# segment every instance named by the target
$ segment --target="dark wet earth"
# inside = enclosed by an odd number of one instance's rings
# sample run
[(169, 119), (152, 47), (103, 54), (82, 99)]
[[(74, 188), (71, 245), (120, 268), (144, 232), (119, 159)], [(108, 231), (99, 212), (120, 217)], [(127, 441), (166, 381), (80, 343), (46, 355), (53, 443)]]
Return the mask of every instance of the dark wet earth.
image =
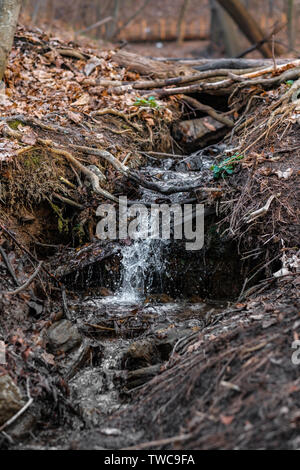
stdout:
[[(72, 404), (73, 412), (66, 416), (64, 424), (56, 427), (50, 424), (44, 426), (39, 432), (35, 432), (21, 444), (17, 445), (17, 449), (53, 449), (72, 448), (72, 442), (80, 442), (82, 433), (95, 429), (106, 439), (119, 441), (120, 435), (119, 429), (110, 427), (108, 420), (110, 415), (121, 412), (127, 408), (132, 398), (142, 386), (159, 373), (162, 367), (187, 338), (197, 333), (211, 317), (221, 311), (228, 302), (195, 303), (182, 301), (175, 302), (164, 294), (156, 294), (136, 302), (127, 302), (115, 296), (98, 297), (90, 296), (69, 305), (69, 319), (80, 334), (80, 343), (76, 347), (56, 358), (59, 373), (67, 383), (68, 393), (68, 402)], [(126, 442), (135, 442), (141, 437), (133, 432), (132, 436), (126, 436)], [(61, 325), (69, 320), (62, 319)]]

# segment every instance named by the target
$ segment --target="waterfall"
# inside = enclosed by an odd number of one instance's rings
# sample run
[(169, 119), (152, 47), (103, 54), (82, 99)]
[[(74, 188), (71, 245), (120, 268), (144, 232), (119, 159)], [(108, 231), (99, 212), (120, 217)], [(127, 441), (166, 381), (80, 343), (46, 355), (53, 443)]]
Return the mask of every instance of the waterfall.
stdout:
[(164, 255), (164, 251), (168, 244), (167, 240), (156, 240), (149, 238), (143, 239), (133, 240), (131, 244), (123, 247), (121, 254), (122, 255), (121, 266), (121, 280), (119, 289), (116, 294), (119, 301), (131, 303), (137, 302), (143, 298), (154, 282), (161, 282), (162, 275), (166, 268), (166, 261)]

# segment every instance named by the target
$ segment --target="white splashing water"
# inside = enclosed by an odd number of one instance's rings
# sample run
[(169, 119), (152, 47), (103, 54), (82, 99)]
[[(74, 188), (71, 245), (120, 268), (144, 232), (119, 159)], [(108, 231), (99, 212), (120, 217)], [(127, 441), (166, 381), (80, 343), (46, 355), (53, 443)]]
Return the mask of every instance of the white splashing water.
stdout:
[(122, 255), (121, 266), (121, 280), (120, 287), (116, 295), (118, 302), (135, 303), (141, 300), (146, 295), (148, 287), (151, 287), (154, 278), (161, 281), (161, 276), (166, 267), (166, 263), (164, 255), (164, 250), (168, 242), (165, 240), (154, 240), (150, 238), (133, 240), (132, 244), (123, 247), (121, 254)]

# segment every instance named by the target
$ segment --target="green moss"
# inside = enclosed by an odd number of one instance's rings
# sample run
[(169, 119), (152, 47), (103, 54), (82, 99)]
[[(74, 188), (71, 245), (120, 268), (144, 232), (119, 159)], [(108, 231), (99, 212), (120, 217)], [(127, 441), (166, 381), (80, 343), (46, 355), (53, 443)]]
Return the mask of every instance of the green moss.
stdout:
[(15, 119), (17, 120), (10, 121), (8, 124), (10, 128), (14, 130), (18, 130), (18, 128), (21, 124), (22, 127), (24, 125), (21, 120)]
[(41, 163), (42, 157), (42, 155), (38, 152), (33, 152), (29, 154), (28, 154), (24, 160), (24, 164), (26, 168), (31, 169), (33, 169), (39, 167)]
[(78, 240), (80, 244), (85, 240), (85, 232), (83, 227), (82, 224), (78, 224), (74, 226), (72, 230), (74, 235)]
[(60, 208), (50, 200), (48, 199), (49, 202), (52, 208), (58, 217), (57, 222), (59, 233), (68, 233), (69, 231), (69, 219), (65, 219), (62, 215), (62, 209)]

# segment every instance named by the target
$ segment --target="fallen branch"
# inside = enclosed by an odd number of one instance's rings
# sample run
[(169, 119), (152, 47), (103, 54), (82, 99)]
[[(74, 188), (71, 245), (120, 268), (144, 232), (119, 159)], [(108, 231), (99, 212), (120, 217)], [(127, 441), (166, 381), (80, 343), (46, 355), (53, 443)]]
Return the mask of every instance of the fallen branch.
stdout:
[[(271, 73), (275, 70), (273, 65), (266, 68), (256, 71), (242, 75), (233, 75), (230, 71), (227, 75), (231, 78), (211, 83), (207, 82), (201, 82), (191, 85), (174, 88), (155, 89), (151, 92), (159, 96), (169, 96), (179, 94), (186, 94), (205, 91), (209, 92), (212, 91), (224, 92), (222, 93), (228, 92), (228, 88), (236, 81), (241, 82), (242, 80), (249, 79), (247, 85), (256, 83), (250, 80), (254, 78)], [(278, 65), (276, 72), (278, 73), (282, 73), (288, 70), (300, 67), (300, 60), (296, 60), (287, 64)]]
[(275, 197), (274, 195), (271, 195), (265, 205), (261, 208), (251, 213), (247, 216), (245, 217), (246, 221), (246, 223), (250, 223), (254, 220), (265, 215), (268, 211), (270, 207), (271, 203)]
[[(190, 66), (197, 70), (204, 71), (220, 69), (237, 69), (258, 68), (265, 67), (272, 64), (272, 59), (248, 59), (232, 58), (210, 59), (191, 59), (189, 58), (151, 57), (151, 60), (162, 62), (178, 62)], [(277, 63), (281, 65), (286, 64), (293, 61), (292, 59), (278, 59)]]
[(252, 79), (244, 80), (244, 78), (230, 73), (229, 76), (240, 82), (236, 88), (243, 88), (248, 86), (259, 85), (263, 86), (263, 88), (267, 88), (276, 85), (278, 85), (288, 80), (293, 80), (299, 77), (300, 71), (300, 67), (295, 67), (297, 68), (290, 69), (275, 77), (264, 79), (263, 78), (257, 79)]
[[(0, 246), (0, 253), (5, 264), (9, 273), (17, 286), (19, 286), (19, 282), (14, 271), (8, 258), (2, 246)], [(2, 229), (2, 226), (1, 227)]]
[(109, 114), (117, 116), (121, 118), (126, 121), (126, 123), (132, 127), (139, 132), (143, 131), (142, 130), (140, 126), (130, 121), (130, 118), (136, 115), (136, 113), (127, 116), (127, 115), (120, 111), (110, 108), (105, 108), (105, 109), (94, 111), (96, 112), (91, 113), (92, 116), (101, 116), (107, 114)]
[(159, 192), (159, 193), (168, 195), (180, 192), (187, 192), (195, 189), (199, 189), (208, 192), (218, 192), (223, 191), (219, 188), (199, 187), (199, 182), (202, 181), (202, 177), (192, 183), (182, 186), (176, 187), (172, 186), (162, 187), (160, 183), (157, 183), (153, 181), (149, 181), (144, 178), (135, 171), (127, 167), (121, 162), (114, 157), (110, 152), (102, 150), (87, 147), (83, 146), (73, 145), (74, 148), (85, 153), (95, 155), (100, 157), (111, 163), (114, 167), (124, 175), (134, 182), (141, 186), (151, 190)]
[(78, 51), (73, 49), (69, 49), (57, 48), (56, 51), (58, 53), (62, 56), (64, 56), (74, 58), (81, 60), (85, 60), (89, 57), (88, 55), (84, 55)]
[(81, 34), (92, 30), (93, 29), (98, 27), (102, 25), (107, 23), (113, 19), (110, 15), (109, 17), (103, 19), (83, 29), (76, 32), (75, 31), (76, 36), (77, 34)]
[(9, 291), (5, 292), (5, 294), (14, 295), (19, 293), (27, 288), (33, 281), (40, 271), (42, 267), (43, 262), (39, 262), (39, 264), (35, 271), (34, 272), (23, 285), (22, 285), (15, 290), (13, 291)]
[(182, 99), (183, 101), (188, 103), (189, 104), (196, 110), (202, 111), (206, 113), (216, 120), (224, 124), (229, 127), (234, 127), (234, 123), (232, 120), (221, 114), (211, 107), (207, 105), (204, 105), (194, 98), (184, 95), (183, 94)]

